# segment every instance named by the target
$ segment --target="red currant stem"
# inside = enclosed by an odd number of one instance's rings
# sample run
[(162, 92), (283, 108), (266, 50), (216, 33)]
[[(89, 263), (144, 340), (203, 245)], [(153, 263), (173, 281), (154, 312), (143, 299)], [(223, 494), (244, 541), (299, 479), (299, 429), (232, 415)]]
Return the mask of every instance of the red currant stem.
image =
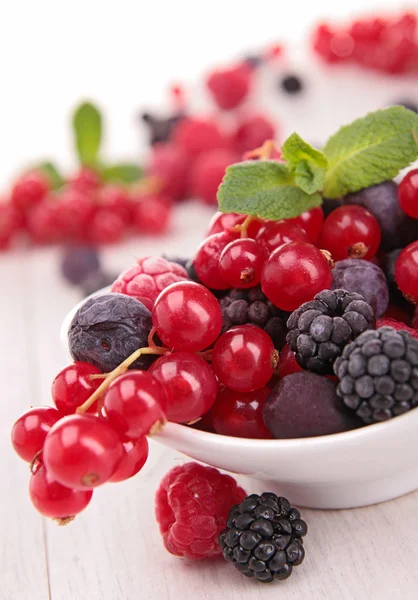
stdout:
[(107, 377), (108, 373), (104, 373), (102, 374), (94, 374), (89, 376), (90, 379), (92, 380), (99, 379), (103, 379)]
[(155, 176), (148, 176), (142, 178), (135, 186), (135, 191), (140, 192), (146, 194), (158, 194), (163, 187), (163, 183), (161, 179)]
[(243, 223), (236, 225), (230, 229), (230, 231), (235, 232), (240, 232), (240, 237), (243, 238), (247, 238), (248, 236), (248, 229), (250, 225), (253, 221), (260, 221), (257, 217), (252, 215), (248, 215), (243, 222)]
[(213, 350), (211, 349), (201, 352), (196, 352), (196, 354), (208, 362), (211, 362), (212, 360), (212, 354)]
[(155, 346), (153, 347), (145, 347), (136, 350), (117, 367), (109, 373), (101, 384), (85, 402), (75, 410), (77, 414), (83, 414), (98, 400), (107, 389), (114, 379), (126, 372), (131, 365), (142, 355), (162, 355), (170, 351), (168, 348), (164, 348)]
[(274, 141), (270, 139), (265, 141), (262, 146), (255, 149), (247, 153), (246, 154), (246, 158), (252, 159), (267, 160), (271, 158), (278, 150)]
[(36, 453), (34, 457), (29, 466), (30, 471), (33, 475), (34, 474), (41, 463), (40, 456), (42, 455), (43, 451), (43, 449), (42, 449)]
[(354, 244), (353, 244), (349, 250), (349, 254), (350, 258), (356, 258), (360, 259), (365, 257), (366, 256), (369, 249), (363, 242), (358, 242)]
[(186, 423), (186, 425), (189, 425), (190, 426), (202, 420), (202, 417), (198, 417), (200, 418), (197, 418)]
[(329, 251), (324, 249), (320, 249), (320, 251), (328, 265), (331, 269), (335, 267), (335, 263), (330, 252)]
[(75, 516), (67, 516), (69, 517), (55, 518), (51, 519), (56, 522), (58, 525), (59, 526), (65, 526), (67, 525), (75, 519)]
[(148, 346), (151, 348), (158, 348), (156, 344), (155, 345), (154, 337), (156, 333), (156, 328), (154, 327), (152, 327), (148, 336), (147, 342), (148, 340)]

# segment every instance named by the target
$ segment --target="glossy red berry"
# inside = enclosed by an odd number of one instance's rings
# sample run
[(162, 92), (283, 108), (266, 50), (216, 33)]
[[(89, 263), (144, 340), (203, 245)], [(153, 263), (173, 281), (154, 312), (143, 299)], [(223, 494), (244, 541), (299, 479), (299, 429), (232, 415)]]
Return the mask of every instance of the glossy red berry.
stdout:
[(62, 416), (56, 409), (48, 406), (38, 406), (30, 409), (23, 414), (14, 424), (11, 432), (11, 440), (13, 448), (20, 458), (27, 462), (32, 462), (36, 454), (42, 450), (46, 436), (52, 427)]
[(144, 436), (135, 441), (131, 441), (123, 443), (124, 452), (123, 456), (115, 472), (108, 481), (112, 483), (120, 482), (130, 478), (137, 474), (142, 468), (146, 462), (149, 450), (147, 438)]
[(49, 475), (63, 485), (75, 489), (89, 489), (103, 484), (113, 475), (123, 457), (124, 449), (119, 436), (105, 420), (92, 415), (69, 415), (60, 420), (49, 432), (44, 442), (43, 460)]
[(45, 174), (40, 171), (31, 171), (21, 176), (12, 188), (11, 195), (11, 201), (16, 209), (25, 213), (29, 211), (41, 202), (46, 196), (50, 188), (50, 184), (48, 179)]
[(415, 302), (418, 298), (418, 241), (416, 241), (407, 246), (400, 254), (395, 265), (395, 276), (396, 282), (400, 290), (407, 298), (411, 298)]
[(109, 210), (120, 217), (126, 226), (130, 225), (132, 221), (132, 206), (131, 199), (127, 190), (120, 185), (112, 184), (104, 185), (98, 192), (97, 197), (97, 205), (108, 210)]
[[(294, 223), (299, 225), (303, 229), (304, 229), (308, 237), (308, 241), (309, 241), (313, 244), (317, 243), (320, 237), (322, 230), (324, 222), (324, 215), (323, 211), (321, 207), (316, 207), (312, 209), (304, 212), (296, 218), (288, 220), (289, 223)], [(297, 241), (302, 241), (300, 240), (294, 240)]]
[(163, 388), (150, 372), (142, 371), (129, 371), (113, 381), (104, 396), (104, 408), (107, 420), (114, 430), (125, 440), (136, 440), (143, 436), (154, 433), (160, 429), (167, 419), (164, 410), (166, 400)]
[(152, 313), (153, 324), (159, 337), (166, 347), (179, 351), (188, 351), (193, 352), (203, 350), (209, 347), (217, 338), (222, 328), (222, 313), (218, 302), (214, 295), (202, 285), (189, 281), (173, 283), (162, 291), (155, 302)]
[(151, 365), (150, 371), (163, 387), (166, 395), (167, 401), (165, 408), (168, 421), (180, 423), (187, 423), (203, 416), (212, 406), (215, 401), (218, 389), (217, 381), (212, 369), (204, 359), (197, 355), (185, 352), (175, 352), (160, 358)]
[(206, 81), (207, 86), (219, 108), (226, 110), (236, 109), (244, 101), (248, 94), (250, 89), (250, 71), (239, 66), (233, 68), (216, 70), (209, 75)]
[(299, 225), (286, 220), (279, 221), (271, 221), (262, 226), (255, 239), (270, 253), (284, 245), (291, 242), (297, 241), (308, 242), (309, 238), (305, 230)]
[(224, 249), (220, 257), (219, 266), (222, 278), (228, 283), (229, 287), (242, 288), (248, 288), (253, 287), (259, 283), (263, 266), (266, 260), (268, 255), (265, 247), (255, 240), (248, 238), (242, 238), (230, 242)]
[(223, 148), (209, 151), (202, 154), (196, 159), (191, 167), (190, 180), (190, 196), (202, 199), (206, 204), (217, 205), (217, 192), (220, 185), (225, 174), (226, 168), (232, 164), (238, 162), (238, 155), (231, 150)]
[(295, 357), (295, 353), (291, 349), (287, 343), (280, 352), (278, 371), (279, 378), (281, 379), (290, 374), (303, 371), (302, 367), (298, 364)]
[[(104, 379), (95, 379), (91, 376), (98, 375), (102, 372), (90, 363), (80, 361), (76, 361), (60, 371), (55, 378), (52, 385), (52, 398), (57, 408), (63, 415), (67, 415), (75, 413), (76, 409), (84, 403), (100, 385)], [(87, 412), (95, 413), (97, 408), (94, 404)]]
[(42, 464), (33, 474), (30, 479), (29, 490), (29, 496), (35, 508), (44, 516), (56, 519), (63, 519), (77, 515), (87, 507), (92, 497), (93, 492), (90, 490), (74, 490), (64, 486), (53, 480)]
[(381, 233), (379, 223), (371, 213), (361, 206), (355, 205), (346, 205), (338, 208), (331, 212), (325, 221), (322, 232), (321, 241), (321, 247), (329, 251), (335, 261), (342, 260), (349, 258), (362, 258), (369, 259), (375, 255), (379, 247), (381, 239)]
[[(205, 237), (207, 238), (213, 234), (232, 230), (237, 225), (243, 223), (247, 216), (248, 215), (244, 215), (233, 213), (224, 213), (217, 211), (210, 221), (208, 230)], [(261, 227), (262, 227), (265, 221), (259, 220), (253, 220), (249, 225), (247, 233), (248, 237), (255, 238)]]
[(262, 411), (265, 400), (270, 393), (270, 389), (266, 387), (250, 392), (237, 392), (224, 387), (218, 394), (216, 401), (211, 411), (213, 426), (217, 434), (236, 437), (258, 439), (269, 439), (272, 437), (263, 420)]
[(125, 226), (124, 222), (120, 216), (107, 208), (98, 208), (95, 212), (90, 222), (88, 232), (89, 239), (93, 244), (102, 245), (118, 243), (122, 240), (125, 230)]
[(268, 120), (266, 117), (257, 115), (246, 119), (240, 123), (234, 135), (235, 146), (238, 152), (242, 154), (259, 147), (267, 140), (276, 138), (276, 128), (272, 121)]
[(278, 360), (278, 354), (269, 335), (259, 327), (252, 325), (242, 325), (230, 329), (218, 339), (212, 353), (212, 367), (217, 377), (224, 385), (233, 390), (247, 392), (259, 389), (265, 385), (272, 376)]
[(151, 311), (155, 301), (162, 290), (173, 283), (188, 280), (188, 275), (185, 269), (176, 263), (171, 262), (161, 257), (153, 256), (140, 259), (137, 264), (123, 272), (119, 276), (112, 286), (111, 292), (122, 293), (135, 298), (141, 302)]
[(152, 147), (147, 168), (147, 174), (155, 178), (157, 182), (161, 185), (160, 193), (168, 196), (177, 201), (183, 199), (186, 195), (188, 180), (190, 163), (188, 155), (178, 146), (170, 142), (168, 143), (157, 143)]
[(264, 267), (261, 280), (262, 291), (275, 306), (286, 311), (292, 311), (298, 308), (303, 303), (312, 299), (321, 290), (330, 288), (332, 283), (332, 276), (331, 269), (321, 251), (313, 245), (302, 242), (292, 242), (274, 251), (270, 256)]
[(217, 149), (230, 147), (229, 141), (226, 135), (220, 129), (216, 121), (212, 120), (207, 120), (189, 117), (181, 120), (175, 127), (173, 134), (173, 140), (175, 144), (179, 146), (181, 150), (191, 157), (195, 157), (205, 152)]
[(398, 190), (398, 196), (400, 204), (405, 213), (414, 218), (418, 218), (418, 169), (413, 169), (403, 179), (399, 185)]
[(132, 203), (133, 215), (133, 222), (134, 228), (138, 231), (146, 234), (157, 235), (165, 233), (169, 228), (171, 223), (173, 200), (167, 196), (155, 195), (143, 195), (135, 196), (134, 194)]
[(220, 269), (220, 257), (225, 247), (232, 241), (239, 237), (239, 232), (225, 231), (224, 232), (211, 235), (204, 240), (198, 248), (193, 263), (199, 280), (206, 286), (211, 289), (227, 289), (229, 286), (222, 276)]

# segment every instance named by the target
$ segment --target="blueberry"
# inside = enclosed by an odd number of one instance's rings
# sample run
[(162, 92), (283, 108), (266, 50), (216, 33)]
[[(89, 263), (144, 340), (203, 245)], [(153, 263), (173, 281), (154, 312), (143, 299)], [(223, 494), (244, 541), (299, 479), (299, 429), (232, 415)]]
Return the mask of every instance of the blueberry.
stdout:
[(100, 268), (100, 261), (98, 251), (92, 247), (76, 246), (67, 248), (63, 255), (61, 263), (61, 272), (64, 278), (72, 284), (75, 285), (79, 285), (83, 283), (90, 274), (99, 272)]
[(300, 77), (292, 74), (288, 74), (281, 79), (279, 83), (281, 87), (286, 93), (291, 94), (297, 94), (302, 92), (304, 84)]
[[(110, 372), (137, 349), (148, 346), (147, 339), (152, 326), (151, 312), (139, 301), (126, 295), (110, 293), (92, 297), (81, 306), (73, 318), (68, 335), (70, 352), (74, 360), (88, 362), (96, 366), (103, 372)], [(135, 361), (131, 368), (146, 369), (154, 357), (144, 356)]]

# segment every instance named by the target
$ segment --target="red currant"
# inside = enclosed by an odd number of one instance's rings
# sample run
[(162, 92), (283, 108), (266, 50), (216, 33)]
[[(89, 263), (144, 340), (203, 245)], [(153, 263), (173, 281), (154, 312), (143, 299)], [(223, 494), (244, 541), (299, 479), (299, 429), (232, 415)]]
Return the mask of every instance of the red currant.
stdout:
[(166, 420), (163, 408), (166, 403), (164, 391), (161, 385), (149, 372), (141, 371), (130, 371), (114, 380), (104, 395), (104, 408), (107, 419), (112, 428), (125, 440), (136, 440), (145, 435), (151, 434), (160, 429)]
[(26, 212), (30, 210), (45, 198), (50, 188), (50, 185), (48, 179), (45, 174), (39, 171), (32, 171), (20, 177), (18, 181), (13, 186), (11, 194), (11, 202), (19, 211)]
[(304, 241), (309, 242), (309, 237), (303, 228), (299, 225), (286, 220), (282, 220), (280, 221), (272, 221), (265, 224), (258, 233), (256, 239), (269, 253), (273, 252), (276, 248), (279, 248), (285, 244), (295, 241)]
[(63, 485), (75, 489), (87, 489), (98, 486), (106, 482), (115, 472), (123, 456), (124, 448), (118, 435), (108, 423), (104, 420), (92, 415), (71, 415), (60, 420), (49, 432), (44, 442), (43, 461), (50, 476)]
[(237, 437), (257, 439), (269, 439), (272, 437), (263, 420), (262, 411), (265, 400), (270, 393), (269, 387), (263, 387), (259, 389), (251, 392), (239, 392), (224, 388), (219, 392), (215, 403), (211, 411), (213, 427), (218, 434)]
[(238, 238), (240, 234), (233, 232), (225, 232), (214, 234), (205, 239), (199, 246), (194, 259), (194, 266), (199, 280), (206, 286), (211, 289), (226, 289), (230, 286), (223, 278), (220, 269), (219, 261), (222, 252), (227, 245), (232, 241)]
[[(321, 207), (316, 207), (312, 209), (304, 212), (297, 217), (288, 221), (290, 223), (295, 223), (299, 225), (303, 229), (304, 229), (309, 239), (308, 239), (312, 244), (316, 244), (320, 237), (324, 222), (324, 215), (323, 211)], [(294, 240), (297, 241), (302, 241), (300, 240)]]
[(342, 260), (349, 258), (364, 258), (369, 259), (375, 255), (379, 247), (381, 239), (381, 233), (378, 221), (371, 213), (361, 206), (355, 205), (346, 205), (335, 209), (326, 219), (323, 227), (321, 241), (321, 246), (329, 251), (335, 261)]
[(108, 481), (114, 483), (123, 481), (132, 477), (140, 471), (146, 462), (149, 450), (147, 438), (144, 436), (135, 441), (131, 441), (123, 443), (124, 450), (124, 454), (115, 472)]
[[(243, 223), (247, 216), (234, 213), (224, 213), (217, 211), (210, 221), (208, 230), (206, 234), (206, 238), (216, 233), (221, 233), (225, 231), (229, 231), (239, 224)], [(261, 220), (253, 220), (249, 225), (247, 233), (249, 238), (255, 238), (258, 232), (265, 222)]]
[(261, 280), (262, 291), (275, 306), (286, 311), (292, 311), (296, 309), (303, 303), (312, 299), (319, 292), (324, 289), (329, 289), (332, 283), (332, 276), (331, 269), (321, 251), (313, 245), (302, 242), (292, 242), (273, 251), (264, 267)]
[(88, 233), (90, 241), (94, 244), (100, 245), (117, 243), (122, 240), (125, 229), (125, 225), (121, 217), (117, 214), (106, 208), (98, 208), (95, 213), (89, 225), (89, 229)]
[(51, 428), (62, 416), (55, 408), (44, 406), (40, 406), (29, 409), (14, 423), (11, 433), (11, 439), (14, 450), (25, 462), (32, 462), (36, 454), (42, 450), (47, 434)]
[(212, 352), (212, 366), (216, 375), (223, 384), (233, 390), (247, 392), (256, 390), (266, 385), (272, 375), (277, 364), (277, 352), (269, 335), (259, 327), (249, 324), (231, 328), (218, 339)]
[(413, 169), (403, 179), (399, 185), (398, 190), (399, 203), (406, 214), (414, 218), (418, 218), (418, 169)]
[(119, 216), (127, 227), (132, 223), (132, 205), (130, 197), (126, 189), (120, 185), (109, 184), (102, 187), (99, 191), (97, 199), (98, 205), (111, 211)]
[(227, 167), (238, 161), (238, 155), (230, 149), (221, 148), (206, 152), (197, 157), (192, 166), (190, 177), (190, 195), (200, 199), (208, 204), (217, 205), (217, 192), (224, 176)]
[(218, 302), (214, 295), (202, 285), (189, 281), (173, 283), (163, 290), (155, 301), (152, 313), (153, 324), (163, 344), (173, 349), (193, 352), (202, 350), (208, 347), (217, 339), (222, 327), (222, 313)]
[(183, 199), (186, 195), (189, 171), (189, 157), (178, 146), (171, 143), (157, 143), (152, 147), (147, 170), (148, 175), (155, 178), (161, 185), (160, 193), (170, 197), (177, 201)]
[(227, 282), (230, 287), (241, 288), (248, 288), (253, 287), (259, 283), (263, 266), (267, 258), (267, 252), (263, 246), (255, 240), (248, 238), (234, 240), (227, 245), (222, 252), (219, 263), (219, 268), (223, 279)]
[(167, 398), (166, 413), (169, 421), (181, 423), (186, 423), (201, 417), (209, 410), (215, 401), (218, 388), (216, 378), (211, 368), (204, 359), (197, 355), (185, 352), (175, 352), (159, 358), (151, 367), (150, 371), (163, 387)]
[(30, 478), (29, 491), (30, 499), (37, 510), (43, 515), (50, 518), (61, 519), (75, 516), (84, 510), (88, 505), (92, 497), (93, 491), (89, 490), (74, 490), (64, 486), (53, 480), (42, 464)]
[(418, 299), (418, 241), (416, 241), (407, 246), (400, 254), (395, 265), (395, 276), (396, 282), (400, 290), (407, 298), (411, 298), (414, 302)]
[(133, 198), (133, 223), (136, 230), (148, 234), (158, 235), (166, 232), (169, 228), (172, 214), (172, 208), (173, 202), (168, 196), (148, 195), (143, 197)]
[[(84, 403), (99, 386), (103, 380), (99, 378), (95, 379), (90, 378), (93, 375), (97, 375), (101, 373), (99, 369), (89, 363), (78, 361), (67, 366), (58, 373), (53, 382), (52, 387), (52, 397), (57, 408), (63, 415), (67, 415), (75, 413), (76, 409)], [(97, 408), (93, 405), (89, 410), (90, 413), (95, 413)]]
[(280, 380), (286, 376), (294, 373), (303, 371), (302, 367), (300, 367), (296, 360), (294, 352), (290, 348), (288, 344), (287, 344), (281, 349), (278, 369), (278, 373)]

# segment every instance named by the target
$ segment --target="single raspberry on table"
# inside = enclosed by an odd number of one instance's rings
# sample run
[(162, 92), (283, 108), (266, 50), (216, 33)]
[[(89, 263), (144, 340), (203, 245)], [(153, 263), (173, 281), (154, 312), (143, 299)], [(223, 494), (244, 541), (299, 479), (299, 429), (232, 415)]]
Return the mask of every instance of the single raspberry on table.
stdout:
[(137, 261), (137, 264), (123, 272), (113, 284), (111, 291), (124, 294), (135, 298), (142, 302), (151, 311), (155, 301), (160, 292), (170, 284), (189, 279), (186, 270), (181, 266), (173, 262), (170, 262), (161, 257), (146, 257)]
[(162, 480), (156, 495), (156, 516), (166, 549), (171, 553), (175, 555), (195, 560), (219, 556), (221, 552), (218, 540), (219, 535), (225, 527), (230, 509), (246, 497), (246, 493), (231, 476), (220, 473), (217, 469), (191, 462), (181, 466), (173, 468)]

